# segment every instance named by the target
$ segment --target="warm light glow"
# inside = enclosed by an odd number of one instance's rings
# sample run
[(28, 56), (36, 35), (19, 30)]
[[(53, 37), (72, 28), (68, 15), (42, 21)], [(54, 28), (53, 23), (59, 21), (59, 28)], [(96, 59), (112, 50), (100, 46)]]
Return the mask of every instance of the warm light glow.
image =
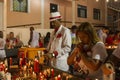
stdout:
[(109, 2), (109, 0), (106, 0), (106, 2)]
[(96, 0), (97, 3), (99, 0)]
[(119, 0), (114, 0), (116, 2)]

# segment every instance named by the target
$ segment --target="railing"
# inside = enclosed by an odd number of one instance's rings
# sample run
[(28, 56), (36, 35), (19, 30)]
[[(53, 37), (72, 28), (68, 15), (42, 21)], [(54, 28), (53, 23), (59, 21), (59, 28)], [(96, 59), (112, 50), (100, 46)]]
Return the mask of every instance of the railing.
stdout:
[(11, 26), (7, 26), (7, 28), (18, 28), (25, 27), (23, 28), (34, 26), (32, 27), (41, 25), (41, 23), (35, 23), (33, 24), (29, 24), (19, 25)]

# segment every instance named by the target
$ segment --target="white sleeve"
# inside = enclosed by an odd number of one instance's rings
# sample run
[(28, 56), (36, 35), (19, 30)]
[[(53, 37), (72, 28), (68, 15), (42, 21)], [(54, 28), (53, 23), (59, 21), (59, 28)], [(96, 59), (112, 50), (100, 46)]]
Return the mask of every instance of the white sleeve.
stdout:
[(103, 42), (100, 42), (98, 43), (94, 46), (92, 51), (93, 53), (92, 54), (92, 58), (95, 59), (102, 61), (104, 61), (105, 60), (107, 56), (107, 52), (105, 46)]
[(112, 54), (119, 58), (120, 58), (120, 43), (119, 43), (117, 48), (114, 50)]

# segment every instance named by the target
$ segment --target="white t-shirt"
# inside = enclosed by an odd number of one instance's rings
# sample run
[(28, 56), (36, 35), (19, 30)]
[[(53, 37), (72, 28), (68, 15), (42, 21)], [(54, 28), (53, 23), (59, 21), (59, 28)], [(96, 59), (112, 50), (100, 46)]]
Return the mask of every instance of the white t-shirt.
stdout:
[(0, 58), (5, 58), (6, 56), (5, 49), (4, 51), (5, 45), (5, 40), (1, 38), (0, 39)]
[(117, 48), (114, 50), (112, 54), (118, 58), (120, 59), (120, 43), (119, 43)]
[[(107, 54), (104, 43), (102, 42), (98, 42), (92, 47), (94, 48), (90, 49), (92, 50), (87, 52), (88, 58), (93, 58), (91, 59), (99, 60), (103, 62), (104, 62), (107, 56)], [(93, 80), (97, 79), (100, 80), (104, 80), (102, 78), (103, 76), (101, 68), (98, 69), (100, 70), (94, 71), (92, 70), (84, 64), (83, 60), (81, 59), (79, 63), (78, 64), (83, 74), (84, 72), (84, 75), (88, 75), (86, 76), (93, 79)]]

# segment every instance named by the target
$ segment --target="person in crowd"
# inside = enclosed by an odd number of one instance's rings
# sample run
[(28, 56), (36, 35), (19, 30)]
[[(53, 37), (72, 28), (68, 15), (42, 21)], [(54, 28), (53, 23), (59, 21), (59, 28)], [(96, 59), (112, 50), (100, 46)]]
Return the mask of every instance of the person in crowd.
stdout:
[(28, 44), (29, 45), (32, 47), (39, 47), (39, 33), (34, 30), (34, 27), (30, 27), (30, 38)]
[(108, 28), (105, 27), (101, 30), (103, 31), (102, 38), (103, 43), (106, 43), (106, 39), (108, 35), (109, 31)]
[(109, 46), (114, 44), (114, 32), (110, 31), (106, 39), (106, 43), (105, 41), (106, 46)]
[(118, 45), (119, 42), (120, 44), (120, 31), (116, 31), (115, 35), (114, 36), (114, 44), (117, 45)]
[(100, 68), (102, 64), (106, 60), (107, 54), (106, 49), (104, 44), (98, 37), (96, 31), (95, 31), (93, 26), (88, 22), (83, 22), (78, 28), (76, 35), (79, 39), (80, 37), (81, 42), (77, 44), (77, 45), (74, 49), (71, 54), (68, 58), (67, 63), (68, 61), (68, 65), (73, 65), (74, 71), (74, 73), (73, 74), (83, 78), (86, 79), (86, 78), (92, 80), (104, 80), (103, 77), (102, 69)]
[(62, 25), (61, 24), (61, 17), (60, 12), (55, 12), (51, 13), (50, 21), (52, 22), (52, 26), (54, 29), (53, 33), (51, 35), (50, 41), (47, 48), (48, 52), (49, 55), (53, 55), (55, 57), (50, 58), (51, 60), (51, 66), (55, 68), (59, 69), (63, 71), (68, 71), (69, 69), (69, 67), (67, 63), (67, 59), (69, 55), (69, 53), (71, 50), (71, 35), (70, 30)]
[[(71, 50), (72, 51), (73, 50), (77, 43), (76, 38), (76, 34), (77, 26), (75, 25), (74, 24), (71, 28), (71, 37), (72, 41)], [(72, 75), (73, 72), (73, 66), (71, 65), (69, 65), (69, 70)], [(70, 55), (71, 52), (68, 54)]]
[(6, 48), (10, 49), (15, 47), (18, 41), (17, 40), (14, 36), (14, 32), (10, 32), (8, 36), (10, 37), (6, 39)]
[(50, 34), (52, 33), (48, 32), (47, 33), (44, 39), (44, 47), (46, 48), (48, 45), (50, 38)]
[(39, 33), (39, 47), (42, 48), (43, 46), (43, 39), (41, 35), (41, 33)]
[(114, 64), (115, 66), (119, 65), (120, 67), (120, 64), (117, 63), (120, 63), (120, 43), (118, 43), (117, 48), (113, 51), (111, 57), (110, 55), (110, 59)]
[(22, 41), (20, 40), (20, 36), (18, 35), (17, 34), (16, 38), (18, 42), (17, 41), (16, 47), (19, 48), (23, 46), (24, 45)]
[(76, 44), (76, 34), (77, 26), (75, 25), (74, 24), (71, 28), (71, 35), (72, 41), (71, 52), (73, 50)]
[(3, 38), (3, 33), (4, 32), (0, 31), (0, 59), (3, 60), (5, 59), (6, 55), (5, 50), (5, 46), (6, 42)]

